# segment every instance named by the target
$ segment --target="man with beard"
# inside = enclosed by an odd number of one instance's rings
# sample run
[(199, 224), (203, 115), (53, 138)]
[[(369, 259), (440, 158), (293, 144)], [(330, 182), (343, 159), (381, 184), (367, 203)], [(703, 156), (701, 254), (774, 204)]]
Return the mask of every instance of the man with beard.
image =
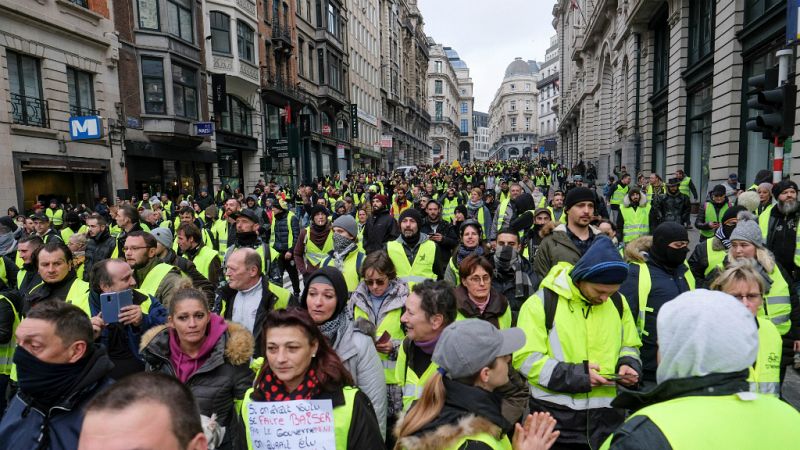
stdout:
[(17, 347), (13, 359), (17, 372), (19, 391), (11, 401), (0, 422), (0, 450), (31, 449), (68, 450), (78, 448), (78, 440), (86, 403), (111, 383), (108, 375), (113, 365), (102, 346), (93, 344), (95, 338), (89, 317), (78, 307), (59, 301), (45, 301), (33, 308), (19, 325), (16, 331)]
[(512, 313), (512, 326), (515, 326), (521, 305), (538, 290), (539, 279), (535, 274), (529, 261), (521, 256), (522, 245), (520, 241), (519, 234), (509, 229), (502, 229), (497, 236), (497, 244), (494, 254), (494, 275), (492, 279), (492, 287), (507, 299)]
[(766, 222), (766, 228), (762, 225), (761, 230), (766, 239), (766, 246), (773, 254), (777, 262), (788, 272), (795, 284), (800, 280), (800, 243), (797, 238), (798, 213), (800, 213), (800, 205), (797, 201), (797, 194), (798, 186), (794, 181), (786, 180), (775, 184), (772, 190), (773, 197), (778, 201), (772, 209)]
[(523, 192), (522, 188), (519, 184), (515, 183), (509, 187), (507, 181), (503, 180), (501, 183), (501, 191), (498, 198), (499, 204), (495, 213), (496, 228), (498, 231), (508, 226), (517, 215), (523, 212), (523, 211), (516, 208), (516, 200)]
[(105, 218), (101, 215), (95, 213), (86, 218), (86, 224), (88, 231), (88, 236), (85, 256), (83, 280), (88, 282), (93, 265), (98, 262), (111, 257), (115, 247), (116, 243), (115, 239), (110, 235)]
[(567, 216), (567, 223), (559, 225), (549, 233), (543, 236), (543, 240), (534, 257), (534, 270), (539, 277), (544, 278), (552, 267), (561, 262), (576, 263), (592, 244), (599, 230), (590, 224), (594, 217), (595, 194), (589, 189), (584, 187), (577, 187), (570, 190), (567, 194), (565, 204)]
[(221, 269), (221, 258), (218, 252), (210, 246), (203, 243), (202, 238), (201, 230), (191, 223), (182, 223), (178, 228), (176, 241), (179, 251), (179, 255), (191, 261), (197, 269), (211, 284), (216, 285), (221, 279), (223, 275)]
[(394, 189), (394, 198), (392, 202), (390, 214), (395, 220), (399, 220), (400, 214), (407, 209), (412, 207), (411, 201), (410, 203), (406, 195), (406, 190), (401, 186), (399, 186)]
[(320, 204), (312, 207), (310, 212), (311, 220), (311, 224), (300, 232), (293, 253), (295, 264), (300, 274), (305, 278), (312, 274), (323, 262), (334, 248), (333, 235), (326, 208)]
[(689, 197), (679, 190), (680, 181), (676, 178), (668, 179), (666, 195), (658, 196), (653, 203), (653, 222), (651, 222), (651, 227), (656, 227), (662, 223), (667, 222), (675, 222), (688, 227), (690, 220), (690, 215), (691, 207)]
[(218, 248), (220, 255), (224, 257), (227, 251), (229, 246), (233, 245), (236, 241), (236, 220), (234, 218), (241, 208), (240, 201), (234, 198), (230, 198), (224, 202), (224, 213), (221, 219), (215, 222), (212, 229), (212, 234), (216, 236), (218, 241)]
[(637, 187), (632, 187), (626, 195), (620, 207), (616, 224), (617, 230), (621, 230), (622, 239), (625, 244), (632, 241), (637, 238), (651, 233), (650, 220), (651, 206), (646, 195), (642, 194), (641, 190)]
[(422, 221), (422, 215), (415, 209), (408, 209), (401, 214), (400, 219), (401, 234), (397, 239), (386, 244), (386, 250), (397, 271), (397, 277), (405, 281), (410, 287), (427, 279), (442, 279), (445, 266), (440, 263), (447, 258), (439, 255), (440, 251), (436, 244), (425, 234), (420, 232)]
[(168, 307), (173, 293), (179, 286), (182, 276), (180, 270), (176, 267), (160, 261), (156, 254), (158, 243), (151, 233), (141, 231), (134, 231), (129, 235), (125, 245), (124, 253), (126, 261), (134, 271), (134, 277), (141, 292), (158, 298), (164, 306)]
[(652, 239), (646, 237), (630, 242), (626, 248), (626, 255), (629, 262), (628, 276), (620, 288), (620, 292), (627, 300), (642, 340), (641, 357), (643, 368), (643, 381), (654, 385), (656, 381), (657, 355), (658, 346), (656, 324), (659, 311), (662, 306), (682, 293), (695, 288), (695, 280), (685, 262), (688, 251), (689, 238), (686, 228), (674, 222), (667, 222), (654, 229)]
[(552, 199), (549, 206), (547, 208), (550, 212), (554, 222), (562, 223), (566, 223), (566, 214), (564, 214), (564, 193), (560, 190), (556, 190), (553, 195)]
[(62, 300), (80, 307), (88, 316), (90, 312), (88, 300), (89, 284), (77, 278), (72, 266), (72, 251), (61, 241), (45, 243), (36, 253), (34, 258), (42, 283), (32, 288), (26, 297), (23, 307), (23, 315), (27, 315), (28, 311), (38, 303), (48, 300)]
[(448, 255), (451, 255), (458, 245), (458, 237), (456, 229), (449, 223), (443, 220), (441, 216), (441, 206), (434, 200), (428, 200), (425, 209), (426, 216), (422, 224), (421, 232), (426, 234), (437, 246), (439, 250), (438, 254), (443, 260), (438, 262), (442, 267), (446, 267), (448, 260)]
[(204, 292), (210, 304), (214, 299), (214, 291), (217, 283), (217, 279), (212, 282), (201, 273), (198, 270), (192, 261), (177, 254), (172, 248), (173, 238), (173, 234), (169, 228), (155, 228), (149, 233), (157, 240), (155, 257), (161, 262), (172, 265), (180, 270), (182, 275), (188, 276), (191, 279), (193, 287)]
[(42, 280), (33, 262), (35, 254), (44, 244), (40, 237), (35, 234), (24, 236), (17, 242), (17, 255), (22, 262), (22, 264), (17, 274), (16, 282), (17, 292), (20, 299), (24, 299), (28, 294), (32, 288), (40, 284)]
[(743, 206), (738, 205), (728, 209), (722, 217), (721, 222), (721, 226), (717, 228), (713, 237), (704, 241), (698, 242), (688, 261), (692, 274), (697, 282), (697, 288), (705, 288), (710, 280), (709, 275), (715, 267), (719, 266), (725, 258), (728, 250), (731, 246), (730, 236), (738, 221), (737, 216), (739, 212), (747, 210)]
[(282, 199), (278, 199), (273, 205), (273, 216), (269, 231), (270, 234), (269, 241), (279, 255), (276, 260), (277, 270), (280, 271), (282, 278), (284, 272), (288, 272), (292, 284), (294, 296), (298, 298), (300, 294), (299, 287), (299, 278), (297, 269), (293, 262), (293, 250), (295, 246), (296, 239), (300, 234), (300, 227), (299, 220), (294, 213), (288, 209), (288, 205), (286, 201)]
[[(608, 210), (606, 206), (606, 203), (598, 192), (594, 188), (590, 188), (595, 198), (595, 217), (609, 219), (610, 217)], [(574, 182), (572, 186), (567, 191), (567, 192), (571, 189), (577, 187), (587, 187), (580, 175), (575, 175), (573, 178)]]
[(366, 254), (370, 253), (381, 249), (388, 242), (397, 238), (399, 234), (397, 221), (390, 215), (388, 209), (389, 201), (387, 196), (381, 194), (372, 196), (372, 215), (365, 227), (363, 234), (363, 247)]
[(460, 206), (461, 202), (458, 196), (456, 196), (455, 188), (451, 186), (447, 190), (446, 194), (443, 198), (439, 198), (442, 205), (442, 219), (453, 224), (455, 211), (458, 206)]

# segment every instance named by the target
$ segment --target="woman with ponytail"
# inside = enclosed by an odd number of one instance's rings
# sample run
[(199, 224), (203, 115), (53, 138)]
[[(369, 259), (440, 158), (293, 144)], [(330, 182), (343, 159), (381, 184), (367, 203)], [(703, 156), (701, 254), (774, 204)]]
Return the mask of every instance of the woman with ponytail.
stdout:
[[(383, 449), (384, 445), (375, 413), (367, 396), (353, 385), (353, 379), (343, 364), (307, 311), (298, 307), (284, 310), (273, 310), (268, 314), (264, 326), (266, 357), (265, 363), (257, 376), (253, 387), (245, 393), (241, 413), (245, 424), (249, 424), (248, 402), (276, 402), (305, 399), (314, 400), (330, 400), (333, 406), (334, 432), (337, 450)], [(249, 427), (246, 431), (248, 448), (252, 450), (254, 446)]]
[[(466, 319), (454, 323), (445, 328), (438, 341), (432, 359), (438, 366), (437, 372), (426, 383), (421, 397), (413, 405), (406, 415), (400, 419), (395, 429), (397, 440), (394, 450), (487, 449), (512, 449), (510, 437), (514, 425), (504, 419), (501, 410), (501, 397), (494, 393), (495, 389), (507, 383), (510, 355), (524, 346), (525, 336), (520, 328), (500, 330), (488, 322), (478, 319)], [(549, 448), (559, 434), (551, 430), (555, 423), (544, 415), (526, 421), (526, 428), (518, 426), (519, 438), (515, 438), (514, 448)], [(532, 420), (548, 422), (539, 447), (532, 446), (537, 437), (529, 435)]]

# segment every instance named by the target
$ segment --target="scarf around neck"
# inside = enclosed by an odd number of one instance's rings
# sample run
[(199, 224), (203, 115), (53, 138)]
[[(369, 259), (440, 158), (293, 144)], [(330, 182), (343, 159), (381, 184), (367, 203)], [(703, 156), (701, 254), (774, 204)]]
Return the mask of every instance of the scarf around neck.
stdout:
[(255, 401), (264, 401), (268, 402), (296, 400), (307, 400), (312, 399), (318, 395), (321, 391), (315, 369), (309, 368), (300, 383), (293, 391), (289, 392), (286, 384), (275, 375), (268, 366), (265, 366), (261, 377), (251, 395), (251, 399)]
[(484, 250), (482, 246), (479, 245), (475, 247), (466, 247), (462, 244), (463, 245), (459, 245), (456, 256), (456, 260), (457, 266), (461, 266), (460, 265), (464, 258), (471, 255), (475, 255), (479, 256), (484, 254)]
[(328, 339), (329, 343), (333, 346), (336, 340), (339, 331), (345, 324), (346, 319), (347, 321), (346, 312), (347, 308), (343, 308), (338, 314), (332, 317), (327, 321), (318, 326), (322, 334)]

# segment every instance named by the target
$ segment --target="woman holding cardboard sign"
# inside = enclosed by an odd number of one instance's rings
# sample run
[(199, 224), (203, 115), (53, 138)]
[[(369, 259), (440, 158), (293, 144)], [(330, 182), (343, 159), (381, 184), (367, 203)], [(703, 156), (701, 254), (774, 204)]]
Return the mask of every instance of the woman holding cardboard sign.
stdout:
[[(266, 362), (257, 376), (254, 386), (245, 395), (242, 411), (249, 449), (257, 448), (263, 441), (281, 441), (288, 449), (300, 437), (305, 436), (318, 441), (333, 440), (337, 450), (382, 449), (384, 445), (374, 411), (367, 396), (353, 386), (352, 378), (307, 311), (297, 308), (269, 312), (264, 326)], [(310, 417), (309, 421), (297, 421), (296, 417)], [(303, 442), (310, 448), (315, 448), (307, 441)], [(305, 416), (296, 412), (307, 411)], [(332, 414), (326, 415), (328, 409)]]

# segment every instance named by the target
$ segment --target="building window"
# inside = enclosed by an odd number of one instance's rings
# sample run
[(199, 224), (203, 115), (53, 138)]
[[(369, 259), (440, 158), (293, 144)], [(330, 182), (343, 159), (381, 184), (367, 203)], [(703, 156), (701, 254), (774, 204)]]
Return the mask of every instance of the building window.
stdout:
[(531, 119), (528, 117), (526, 117), (525, 122), (525, 130), (528, 131), (530, 130), (530, 125)]
[(517, 121), (515, 116), (510, 119), (510, 124), (513, 132), (514, 131), (515, 131)]
[(442, 94), (443, 92), (443, 82), (440, 80), (435, 80), (434, 83), (434, 90), (435, 94)]
[(777, 9), (785, 9), (786, 4), (786, 0), (748, 0), (744, 2), (745, 4), (745, 25), (750, 23), (761, 17), (766, 15)]
[(443, 119), (443, 102), (439, 101), (435, 102), (435, 120), (438, 121), (442, 121)]
[(442, 71), (442, 62), (440, 61), (435, 61), (434, 64), (434, 72), (437, 73), (441, 73)]
[(665, 178), (666, 158), (667, 119), (667, 112), (665, 106), (654, 111), (653, 151), (652, 172), (656, 173)]
[(98, 115), (98, 113), (94, 108), (94, 94), (93, 89), (92, 74), (68, 67), (67, 72), (70, 112), (70, 116), (79, 116)]
[(336, 56), (329, 54), (329, 82), (328, 85), (339, 91), (343, 90), (342, 89), (341, 78), (341, 68), (340, 59)]
[(687, 111), (689, 124), (687, 132), (688, 138), (687, 154), (684, 158), (688, 160), (689, 176), (694, 179), (699, 193), (706, 193), (709, 176), (709, 160), (711, 148), (712, 90), (711, 83), (689, 94)]
[(231, 53), (230, 35), (230, 20), (229, 16), (217, 11), (210, 11), (210, 21), (211, 37), (212, 51), (220, 53), (229, 54)]
[(160, 30), (159, 15), (158, 0), (138, 0), (137, 3), (138, 8), (139, 24), (139, 29)]
[(464, 136), (468, 135), (469, 127), (468, 123), (469, 123), (468, 119), (461, 119), (460, 123), (460, 127), (461, 135)]
[(325, 70), (324, 57), (324, 53), (323, 49), (318, 49), (318, 70), (319, 84), (325, 84)]
[(441, 145), (437, 144), (434, 144), (432, 149), (433, 155), (440, 155), (442, 150)]
[(465, 102), (461, 102), (460, 108), (460, 112), (463, 114), (467, 114), (468, 112), (468, 103), (464, 101)]
[(314, 49), (312, 44), (308, 44), (308, 78), (313, 81), (314, 77), (314, 73), (313, 69), (314, 65)]
[(226, 131), (243, 135), (252, 136), (252, 109), (244, 102), (235, 97), (228, 95), (228, 111), (221, 114), (221, 128)]
[(654, 94), (667, 87), (668, 82), (669, 60), (669, 26), (667, 20), (666, 11), (653, 30), (654, 38), (654, 45), (653, 84)]
[(48, 127), (47, 103), (42, 99), (42, 92), (39, 60), (16, 52), (8, 51), (7, 58), (9, 78), (11, 114), (14, 123), (42, 127)]
[(511, 91), (515, 91), (515, 84), (511, 83), (513, 84), (510, 84), (510, 89)]
[(167, 0), (168, 32), (171, 34), (189, 42), (194, 42), (193, 23), (191, 0)]
[(525, 103), (525, 108), (526, 110), (530, 110), (531, 108), (531, 102), (530, 100), (526, 100)]
[(88, 0), (68, 0), (72, 3), (76, 5), (80, 6), (84, 8), (88, 8)]
[(328, 3), (327, 14), (327, 31), (331, 34), (338, 39), (340, 38), (340, 24), (339, 20), (340, 12), (338, 7), (332, 3)]
[(173, 94), (175, 115), (190, 118), (197, 119), (197, 78), (195, 69), (177, 64), (173, 63), (172, 68)]
[(715, 1), (711, 0), (696, 0), (690, 3), (690, 26), (689, 33), (690, 37), (689, 54), (689, 64), (694, 64), (713, 52), (713, 47), (714, 33), (713, 29), (714, 23), (714, 7)]
[(237, 39), (239, 58), (250, 63), (255, 63), (254, 40), (254, 33), (252, 28), (244, 22), (238, 19), (237, 24)]
[(162, 59), (156, 58), (142, 57), (142, 79), (145, 101), (145, 112), (151, 114), (166, 114), (165, 103), (165, 95), (163, 65)]
[(299, 52), (298, 59), (298, 72), (300, 76), (305, 76), (305, 72), (304, 68), (305, 64), (305, 45), (303, 39), (298, 39), (298, 48)]
[(516, 102), (517, 101), (514, 100), (510, 101), (510, 111), (516, 111)]

